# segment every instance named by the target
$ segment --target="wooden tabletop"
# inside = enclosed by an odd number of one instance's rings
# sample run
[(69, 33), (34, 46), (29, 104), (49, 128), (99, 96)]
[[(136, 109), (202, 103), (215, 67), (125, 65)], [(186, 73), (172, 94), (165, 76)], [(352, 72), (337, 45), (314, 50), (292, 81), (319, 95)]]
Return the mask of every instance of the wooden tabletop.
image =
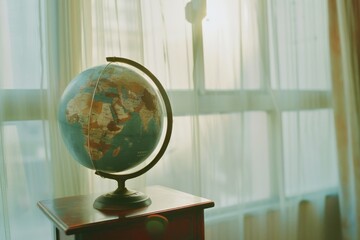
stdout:
[(155, 214), (185, 209), (202, 209), (209, 208), (214, 206), (214, 202), (210, 200), (172, 189), (161, 186), (151, 186), (146, 188), (143, 192), (151, 198), (152, 202), (150, 206), (142, 208), (123, 211), (118, 211), (104, 212), (93, 208), (93, 202), (100, 194), (92, 195), (84, 195), (53, 199), (49, 200), (44, 200), (37, 203), (39, 207), (53, 222), (56, 226), (67, 234), (72, 234), (96, 226), (106, 225), (117, 222), (139, 217), (144, 217)]

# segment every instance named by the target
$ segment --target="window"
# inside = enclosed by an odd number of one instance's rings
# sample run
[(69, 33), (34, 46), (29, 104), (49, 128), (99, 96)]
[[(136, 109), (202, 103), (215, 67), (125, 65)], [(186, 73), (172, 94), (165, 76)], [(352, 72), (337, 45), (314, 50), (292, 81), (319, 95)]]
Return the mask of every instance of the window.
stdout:
[[(50, 147), (62, 144), (55, 139), (56, 105), (61, 92), (74, 75), (85, 68), (104, 63), (107, 56), (127, 57), (142, 63), (157, 76), (168, 91), (174, 114), (174, 128), (171, 141), (164, 157), (146, 175), (146, 185), (160, 184), (213, 199), (217, 207), (207, 212), (207, 222), (228, 221), (251, 209), (278, 204), (283, 201), (315, 193), (337, 191), (336, 153), (331, 95), (329, 51), (326, 1), (296, 0), (242, 0), (206, 0), (207, 14), (200, 27), (187, 21), (185, 15), (187, 0), (157, 1), (47, 1), (28, 1), (5, 1), (0, 7), (0, 48), (4, 54), (0, 59), (0, 105), (1, 135), (0, 162), (1, 190), (0, 239), (6, 234), (14, 239), (22, 239), (24, 235), (47, 240), (52, 233), (49, 224), (34, 207), (37, 201), (53, 197), (54, 177), (51, 170), (56, 152)], [(89, 176), (91, 191), (103, 191), (103, 185)], [(73, 192), (81, 192), (84, 183), (79, 183)]]
[[(159, 56), (146, 61), (160, 78), (165, 80), (175, 113), (175, 131), (165, 160), (160, 162), (148, 174), (148, 184), (165, 182), (170, 186), (188, 191), (197, 192), (216, 201), (216, 209), (210, 210), (209, 219), (215, 218), (219, 215), (238, 214), (250, 207), (279, 204), (281, 201), (321, 192), (335, 192), (337, 187), (336, 153), (331, 95), (331, 86), (326, 1), (284, 1), (280, 0), (264, 1), (217, 1), (207, 0), (207, 16), (202, 20), (203, 34), (203, 41), (194, 43), (195, 39), (189, 33), (189, 23), (184, 23), (183, 15), (177, 14), (171, 15), (172, 21), (167, 21), (166, 12), (176, 12), (179, 6), (162, 3), (159, 8), (150, 10), (152, 18), (147, 20), (143, 25), (145, 32), (145, 59), (149, 50), (151, 56)], [(192, 66), (182, 61), (187, 58), (187, 63), (199, 60), (204, 64), (204, 73), (201, 66), (195, 70), (195, 76), (201, 76), (185, 87), (174, 87), (167, 79), (176, 83), (184, 80), (184, 72), (193, 72)], [(191, 54), (194, 46), (203, 48), (203, 57)], [(160, 30), (146, 31), (155, 20)], [(175, 29), (179, 37), (168, 39), (171, 29)], [(173, 61), (178, 56), (178, 64)], [(188, 36), (185, 42), (182, 36)], [(147, 15), (147, 9), (142, 14)]]

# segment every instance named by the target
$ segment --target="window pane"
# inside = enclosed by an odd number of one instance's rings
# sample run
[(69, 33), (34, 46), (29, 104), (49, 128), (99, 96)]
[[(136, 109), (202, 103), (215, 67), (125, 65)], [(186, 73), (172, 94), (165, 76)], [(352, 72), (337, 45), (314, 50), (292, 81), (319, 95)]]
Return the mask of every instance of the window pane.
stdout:
[[(275, 33), (276, 44), (278, 49), (277, 56), (279, 60), (279, 76), (272, 79), (272, 86), (275, 88), (288, 89), (330, 89), (330, 85), (329, 38), (327, 18), (327, 0), (321, 0), (316, 1), (310, 0), (296, 0), (292, 1), (284, 0), (275, 0), (277, 8), (273, 8), (273, 17), (276, 28)], [(272, 54), (272, 62), (278, 61)], [(275, 34), (270, 30), (271, 35)], [(276, 68), (276, 66), (271, 67)]]
[(259, 34), (259, 10), (257, 1), (251, 0), (246, 0), (242, 1), (234, 0), (219, 1), (215, 0), (207, 0), (207, 15), (203, 22), (204, 53), (205, 69), (205, 89), (238, 89), (242, 88), (251, 89), (260, 88), (261, 61)]
[(163, 185), (195, 194), (197, 185), (196, 180), (197, 176), (198, 176), (196, 168), (196, 144), (194, 141), (194, 124), (195, 118), (187, 116), (183, 117), (175, 117), (173, 121), (173, 128), (171, 140), (163, 158), (147, 173), (147, 185), (151, 185), (158, 184)]
[[(250, 112), (241, 114), (211, 115), (199, 116), (199, 133), (194, 133), (196, 118), (188, 117), (174, 117), (174, 128), (171, 141), (165, 155), (154, 168), (147, 173), (147, 185), (160, 184), (190, 192), (197, 193), (198, 182), (201, 181), (201, 194), (214, 200), (217, 207), (228, 206), (251, 201), (264, 199), (270, 197), (271, 192), (270, 169), (270, 163), (268, 147), (268, 135), (267, 114), (263, 112)], [(193, 134), (199, 134), (198, 144)], [(198, 156), (201, 160), (200, 165), (196, 165)]]
[(187, 1), (169, 1), (155, 0), (153, 1), (142, 1), (142, 21), (144, 45), (144, 54), (145, 64), (159, 79), (162, 84), (168, 89), (189, 89), (193, 88), (192, 77), (192, 60), (193, 56), (192, 51), (192, 43), (191, 24), (185, 20), (185, 6)]
[(283, 149), (284, 165), (285, 187), (285, 195), (290, 196), (306, 193), (337, 186), (336, 149), (334, 131), (333, 112), (330, 110), (315, 110), (311, 111), (287, 112), (282, 114), (283, 128)]
[(270, 166), (267, 115), (265, 112), (247, 112), (222, 115), (209, 115), (201, 116), (199, 120), (200, 134), (200, 145), (202, 184), (202, 190), (206, 196), (210, 197), (216, 202), (216, 206), (226, 206), (269, 198), (271, 194)]
[(6, 1), (1, 4), (3, 8), (0, 12), (0, 33), (1, 37), (0, 44), (0, 60), (1, 68), (0, 75), (1, 79), (0, 84), (0, 88), (11, 89), (35, 89), (41, 87), (42, 72), (43, 68), (41, 60), (41, 48), (45, 47), (42, 46), (41, 33), (42, 29), (41, 20), (43, 14), (40, 7), (40, 1), (36, 0), (30, 0), (26, 1)]
[(9, 217), (11, 239), (51, 239), (51, 223), (45, 217), (37, 207), (37, 202), (46, 199), (50, 199), (52, 195), (51, 184), (50, 168), (45, 156), (45, 146), (43, 124), (41, 121), (25, 121), (23, 122), (11, 122), (3, 124), (3, 137), (7, 140), (3, 142), (4, 161), (6, 177), (4, 185), (7, 190), (2, 194), (6, 194), (7, 206)]
[[(86, 35), (82, 40), (82, 46), (86, 55), (92, 56), (92, 65), (97, 65), (104, 64), (106, 60), (106, 57), (116, 56), (130, 58), (136, 61), (141, 61), (142, 52), (140, 7), (138, 1), (108, 1), (92, 0), (91, 3), (91, 9), (87, 6), (90, 2), (84, 1), (82, 8), (86, 17), (91, 16), (91, 21), (85, 21), (84, 29), (83, 30)], [(91, 14), (87, 13), (87, 7)]]

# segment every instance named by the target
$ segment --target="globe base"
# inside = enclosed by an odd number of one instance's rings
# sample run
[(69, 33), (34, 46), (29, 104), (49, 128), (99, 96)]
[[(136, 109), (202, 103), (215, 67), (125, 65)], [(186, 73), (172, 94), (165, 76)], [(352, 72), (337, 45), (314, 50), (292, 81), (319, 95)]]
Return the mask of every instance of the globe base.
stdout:
[(131, 190), (125, 188), (120, 191), (117, 191), (109, 193), (99, 196), (94, 202), (93, 207), (96, 209), (106, 211), (113, 211), (126, 210), (130, 209), (146, 207), (151, 204), (151, 199), (146, 195), (140, 192)]

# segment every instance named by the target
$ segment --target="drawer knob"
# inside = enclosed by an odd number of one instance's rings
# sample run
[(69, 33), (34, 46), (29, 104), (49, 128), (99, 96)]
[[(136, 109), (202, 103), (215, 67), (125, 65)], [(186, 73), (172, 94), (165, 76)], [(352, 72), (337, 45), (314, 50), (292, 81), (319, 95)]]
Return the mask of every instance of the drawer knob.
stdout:
[(167, 218), (161, 215), (155, 214), (156, 215), (151, 215), (147, 217), (146, 222), (146, 227), (147, 231), (150, 235), (156, 237), (154, 236), (160, 237), (158, 236), (163, 236), (166, 230), (168, 223), (169, 222)]

